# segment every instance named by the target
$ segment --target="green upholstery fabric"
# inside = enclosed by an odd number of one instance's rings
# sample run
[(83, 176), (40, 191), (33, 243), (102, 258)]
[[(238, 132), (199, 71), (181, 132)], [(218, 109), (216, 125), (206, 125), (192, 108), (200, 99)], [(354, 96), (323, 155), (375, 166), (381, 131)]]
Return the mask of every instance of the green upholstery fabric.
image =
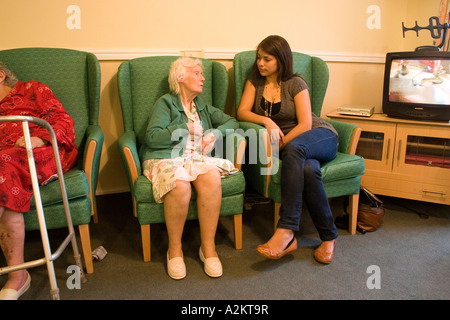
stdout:
[[(154, 203), (154, 199), (152, 190), (152, 186), (149, 180), (145, 176), (141, 175), (136, 179), (135, 186), (135, 197), (138, 203)], [(242, 194), (244, 186), (243, 181), (243, 172), (238, 172), (235, 174), (231, 175), (225, 179), (222, 179), (222, 196), (228, 196), (238, 194)], [(197, 196), (195, 189), (193, 189), (191, 197), (192, 200), (196, 200)], [(160, 221), (153, 221), (156, 222), (162, 222)], [(240, 186), (237, 189), (236, 186)], [(235, 214), (236, 212), (232, 213)]]
[[(140, 225), (144, 225), (163, 222), (165, 221), (164, 214), (164, 206), (153, 203), (145, 202), (137, 202), (137, 212), (151, 212), (151, 215), (138, 214), (138, 220)], [(221, 207), (220, 216), (228, 216), (237, 214), (242, 212), (243, 208), (243, 197), (242, 190), (240, 194), (231, 195), (223, 197)], [(195, 201), (191, 201), (189, 205), (189, 209), (188, 213), (187, 220), (193, 220), (197, 219), (197, 209)], [(243, 180), (243, 175), (241, 175), (240, 180)]]
[[(148, 119), (156, 100), (163, 95), (169, 92), (168, 75), (171, 63), (179, 57), (172, 56), (157, 56), (132, 59), (122, 63), (118, 71), (118, 84), (119, 94), (123, 116), (124, 133), (119, 139), (119, 149), (126, 171), (133, 199), (134, 209), (140, 225), (146, 225), (154, 223), (161, 223), (165, 221), (164, 216), (163, 204), (158, 204), (154, 201), (151, 182), (142, 173), (141, 163), (138, 154), (147, 126)], [(225, 67), (220, 63), (202, 58), (203, 74), (206, 79), (201, 96), (204, 100), (223, 111), (226, 103), (228, 88), (228, 74)], [(241, 214), (243, 209), (243, 194), (245, 187), (245, 181), (242, 171), (222, 179), (222, 198), (221, 215), (234, 215)], [(188, 219), (197, 219), (195, 190), (193, 189), (192, 197), (188, 214)], [(234, 149), (228, 159), (234, 162), (236, 146), (240, 141), (244, 141), (243, 137), (236, 133)], [(133, 165), (127, 161), (126, 152), (131, 152)], [(132, 165), (136, 168), (136, 176), (134, 176)]]
[[(353, 155), (338, 152), (336, 158), (326, 163), (321, 166), (322, 178), (324, 183), (334, 181), (351, 178), (359, 175), (359, 174), (364, 167), (360, 167), (361, 163), (359, 157), (353, 157)], [(281, 170), (279, 170), (271, 176), (272, 183), (280, 184), (281, 178)], [(282, 161), (277, 158), (274, 158), (274, 161), (278, 162), (277, 166), (281, 166)]]
[[(0, 59), (21, 81), (37, 80), (49, 86), (74, 120), (75, 125), (76, 141), (79, 153), (78, 164), (64, 175), (66, 190), (68, 197), (71, 214), (74, 225), (81, 225), (88, 224), (91, 220), (91, 211), (95, 212), (95, 200), (92, 204), (89, 195), (95, 196), (101, 152), (103, 141), (103, 134), (98, 124), (99, 101), (100, 95), (100, 68), (98, 60), (93, 54), (76, 50), (53, 48), (20, 48), (0, 51)], [(58, 181), (54, 181), (45, 186), (40, 186), (40, 191), (48, 230), (66, 226), (64, 210)], [(91, 141), (95, 141), (97, 146), (94, 153), (90, 179), (91, 186), (85, 172), (85, 148)], [(26, 230), (39, 230), (33, 195), (30, 211), (24, 215)]]
[[(360, 184), (360, 176), (365, 172), (364, 159), (357, 155), (348, 154), (353, 133), (357, 126), (342, 122), (328, 120), (339, 133), (339, 151), (335, 159), (322, 165), (321, 169), (325, 190), (329, 198), (355, 194), (359, 194)], [(308, 84), (311, 102), (312, 110), (317, 116), (321, 116), (321, 110), (329, 79), (328, 67), (322, 59), (293, 51), (294, 71), (302, 76)], [(281, 202), (280, 169), (272, 175), (268, 186), (266, 186), (266, 178), (260, 171), (266, 168), (267, 161), (258, 161), (258, 163), (246, 163), (244, 171), (248, 182), (258, 192), (279, 203)], [(236, 110), (239, 106), (245, 83), (252, 70), (256, 55), (256, 51), (246, 51), (237, 54), (233, 62), (235, 82)], [(265, 127), (241, 121), (240, 126), (244, 131), (250, 130), (265, 131)], [(281, 168), (282, 161), (273, 157), (274, 168)], [(259, 143), (257, 149), (265, 148), (263, 144)], [(265, 150), (258, 151), (259, 155), (266, 154)], [(250, 141), (247, 148), (251, 148)]]

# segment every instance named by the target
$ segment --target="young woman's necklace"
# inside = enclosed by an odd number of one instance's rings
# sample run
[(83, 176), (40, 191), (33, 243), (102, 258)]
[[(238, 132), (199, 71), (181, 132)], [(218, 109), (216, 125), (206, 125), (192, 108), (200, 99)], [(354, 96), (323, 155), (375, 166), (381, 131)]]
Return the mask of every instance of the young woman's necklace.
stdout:
[[(280, 89), (280, 86), (277, 82), (277, 86), (275, 92), (272, 97), (271, 101), (269, 101), (265, 98), (264, 97), (265, 109), (265, 116), (271, 118), (273, 105), (278, 95), (278, 93)], [(264, 91), (269, 91), (268, 90), (268, 85), (266, 84)], [(264, 92), (263, 93), (263, 98), (264, 96)], [(268, 92), (267, 92), (267, 96), (268, 96)]]

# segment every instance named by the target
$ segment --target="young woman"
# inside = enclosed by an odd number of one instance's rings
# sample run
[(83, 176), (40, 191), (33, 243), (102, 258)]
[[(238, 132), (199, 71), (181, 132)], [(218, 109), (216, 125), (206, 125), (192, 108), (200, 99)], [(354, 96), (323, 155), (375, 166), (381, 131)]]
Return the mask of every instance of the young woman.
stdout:
[(281, 178), (281, 189), (282, 197), (279, 220), (275, 233), (268, 242), (257, 247), (257, 251), (266, 258), (277, 259), (297, 249), (297, 241), (293, 232), (298, 231), (303, 202), (305, 203), (322, 242), (315, 252), (315, 259), (322, 263), (331, 263), (333, 256), (337, 232), (322, 181), (320, 163), (330, 161), (336, 156), (338, 144), (337, 131), (329, 124), (312, 113), (308, 85), (301, 77), (293, 72), (293, 56), (288, 42), (280, 36), (269, 36), (258, 45), (256, 53), (257, 54), (253, 72), (247, 80), (237, 114), (239, 120), (257, 123), (265, 127), (268, 131), (271, 138), (279, 141), (280, 158), (282, 159)]

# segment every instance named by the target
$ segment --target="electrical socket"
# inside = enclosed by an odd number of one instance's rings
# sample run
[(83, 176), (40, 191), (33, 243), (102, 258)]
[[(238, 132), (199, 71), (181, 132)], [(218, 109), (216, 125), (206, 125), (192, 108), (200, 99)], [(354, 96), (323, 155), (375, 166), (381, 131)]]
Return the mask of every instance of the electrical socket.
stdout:
[(188, 49), (186, 50), (181, 50), (181, 55), (185, 57), (192, 57), (203, 58), (204, 56), (204, 51), (201, 49)]

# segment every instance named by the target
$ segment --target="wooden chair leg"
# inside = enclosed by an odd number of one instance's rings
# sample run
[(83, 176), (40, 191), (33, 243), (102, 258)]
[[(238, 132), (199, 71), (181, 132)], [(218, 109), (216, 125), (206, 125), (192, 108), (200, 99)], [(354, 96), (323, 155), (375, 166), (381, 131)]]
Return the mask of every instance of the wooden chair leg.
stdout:
[(143, 256), (144, 262), (150, 262), (151, 260), (151, 252), (150, 233), (150, 224), (146, 225), (141, 225), (141, 233), (143, 252)]
[(89, 196), (91, 199), (92, 206), (91, 207), (91, 216), (94, 223), (97, 224), (98, 222), (98, 214), (97, 209), (96, 198), (95, 196), (91, 197), (89, 194)]
[(86, 272), (89, 274), (93, 273), (93, 265), (92, 254), (91, 243), (90, 238), (89, 227), (88, 223), (83, 225), (78, 226), (80, 234), (80, 238), (82, 247), (83, 254), (86, 268)]
[(233, 227), (234, 225), (234, 235), (235, 249), (238, 250), (242, 249), (242, 214), (238, 214), (233, 216), (234, 222)]
[(356, 234), (356, 229), (358, 213), (359, 199), (359, 192), (358, 194), (354, 194), (349, 196), (349, 233), (353, 235), (354, 234)]
[(275, 202), (274, 207), (274, 232), (276, 231), (277, 225), (279, 218), (279, 213), (281, 205), (281, 203), (279, 203)]

